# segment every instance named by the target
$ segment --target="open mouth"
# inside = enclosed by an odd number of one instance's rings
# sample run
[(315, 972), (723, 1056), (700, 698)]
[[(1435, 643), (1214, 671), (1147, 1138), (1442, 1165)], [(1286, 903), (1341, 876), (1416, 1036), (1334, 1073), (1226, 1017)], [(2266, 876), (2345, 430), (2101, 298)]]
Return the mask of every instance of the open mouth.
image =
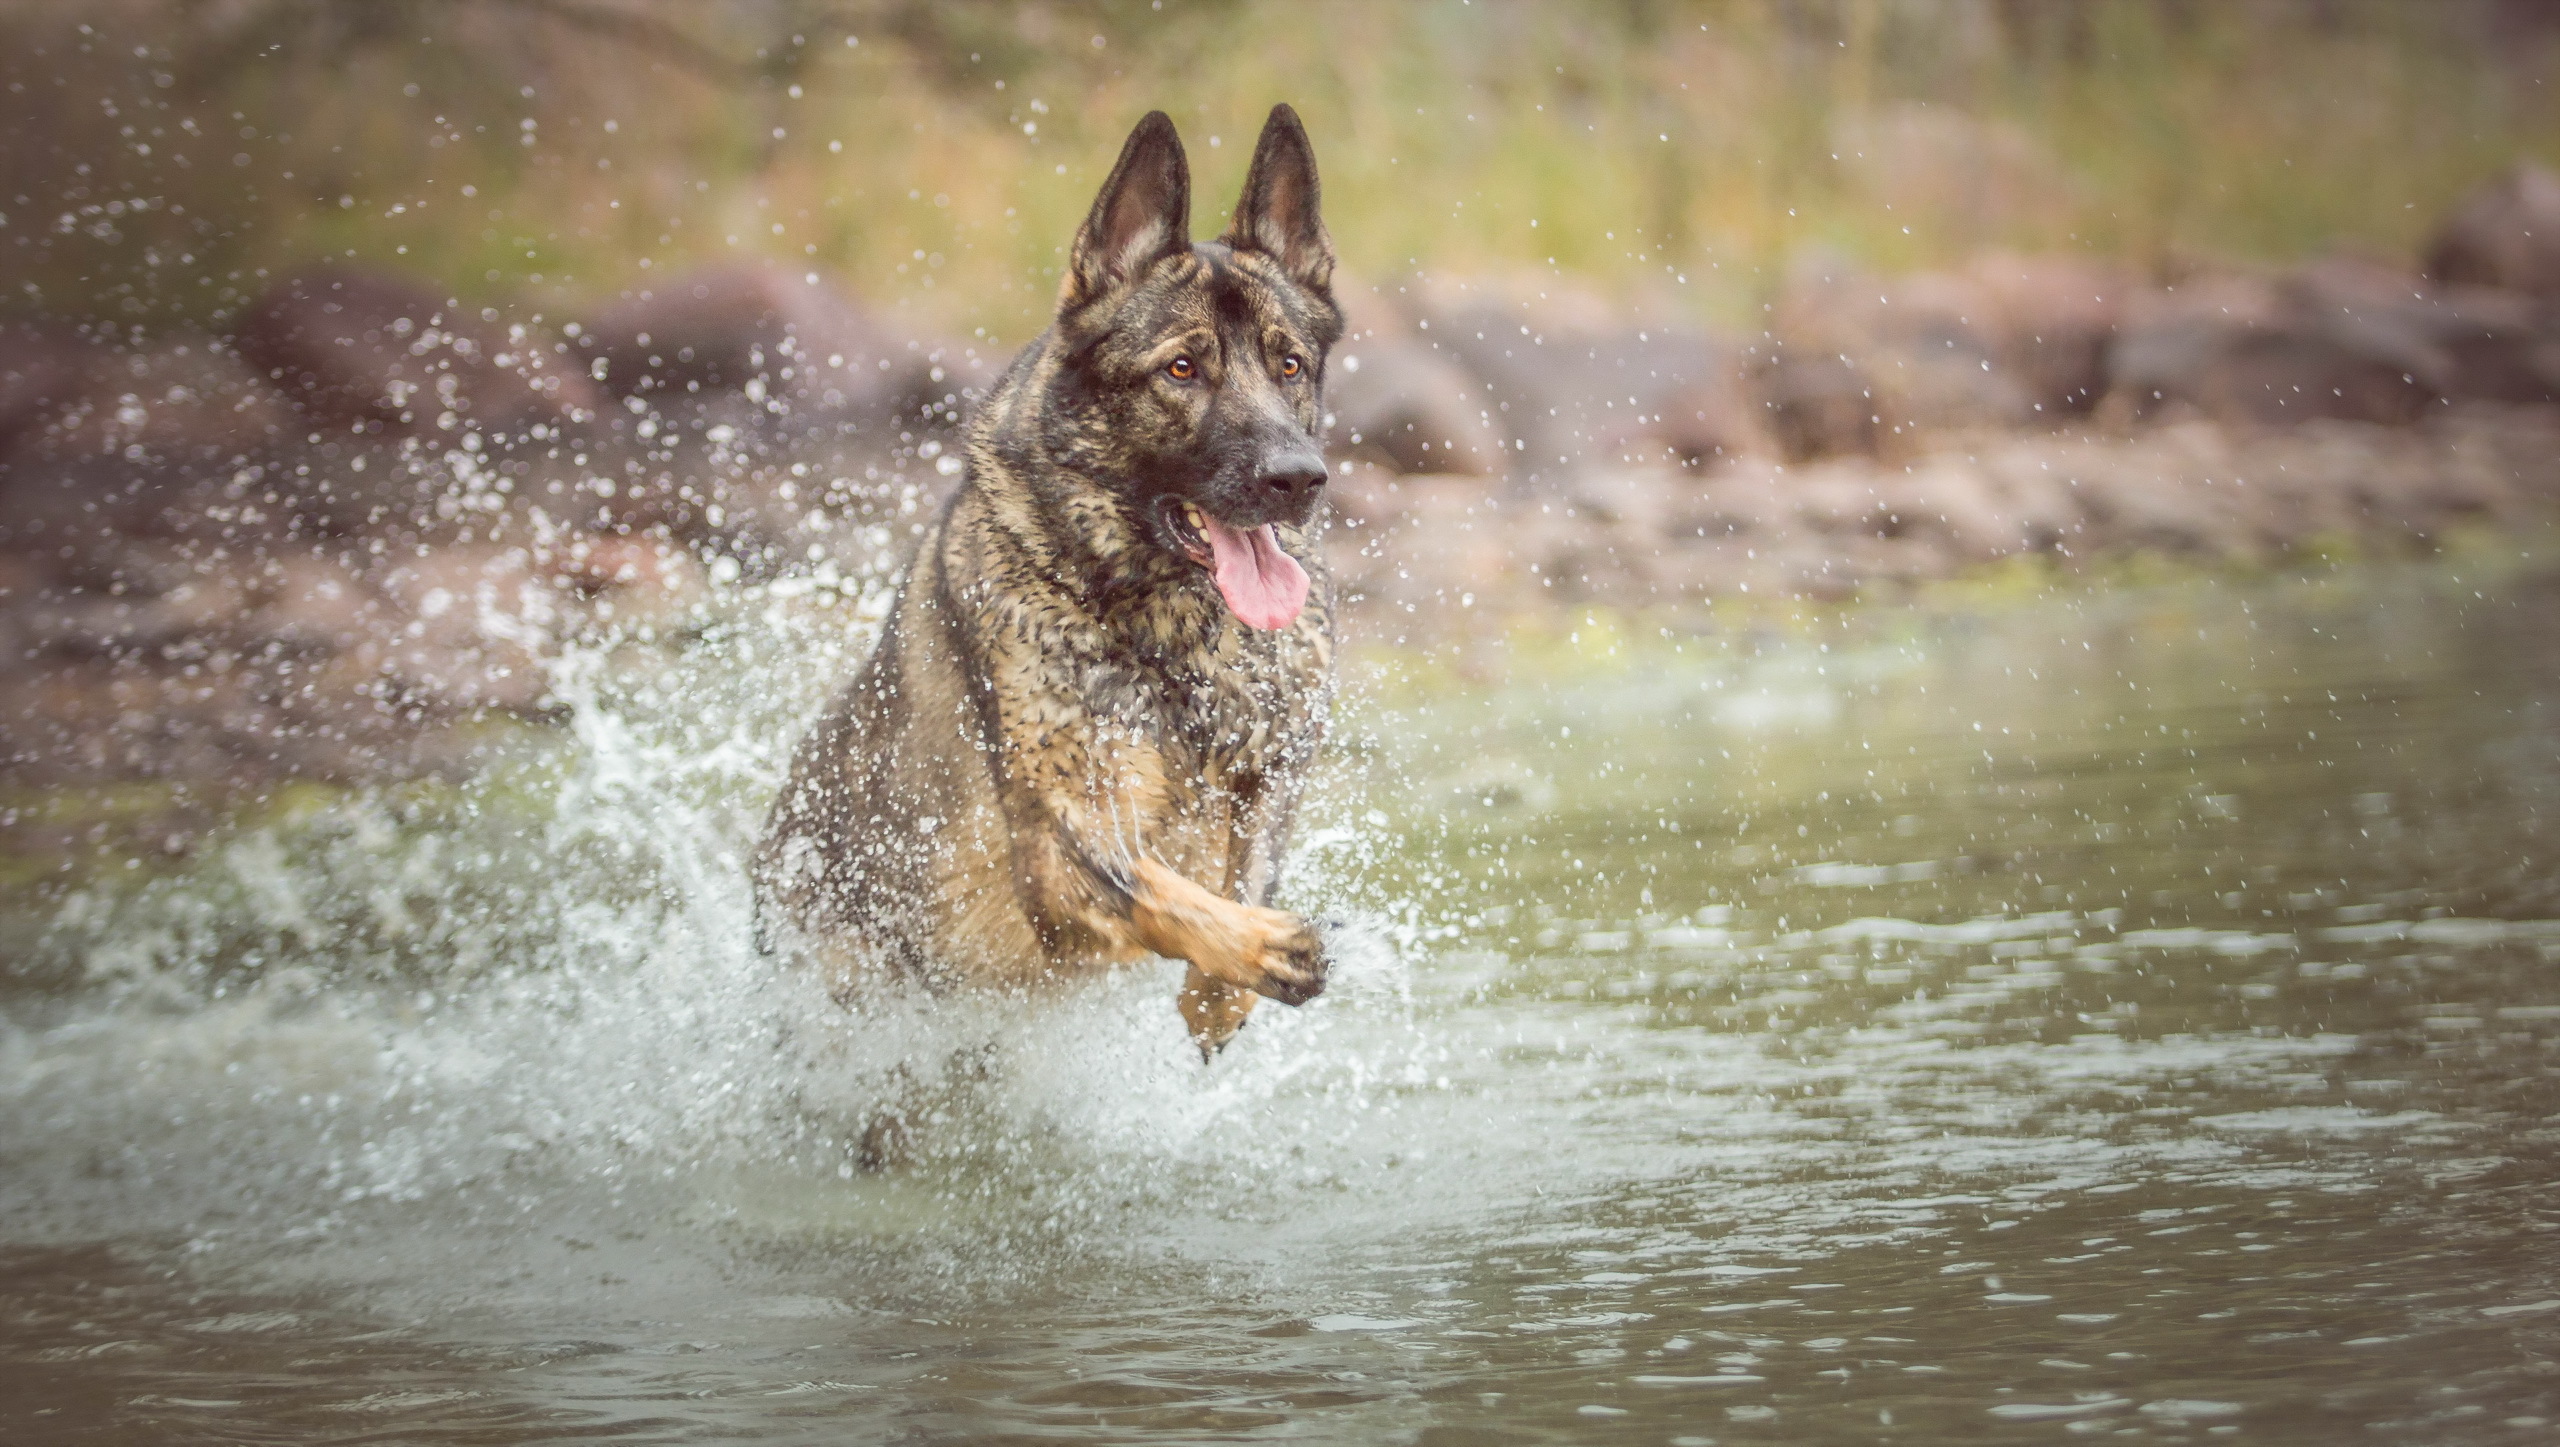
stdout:
[(1207, 538), (1206, 529), (1210, 524), (1206, 514), (1188, 502), (1174, 501), (1166, 507), (1166, 517), (1169, 528), (1181, 551), (1203, 567), (1214, 568), (1214, 552)]
[(1243, 530), (1222, 522), (1190, 502), (1175, 500), (1166, 509), (1168, 527), (1183, 552), (1209, 571), (1229, 610), (1250, 627), (1273, 631), (1287, 626), (1302, 613), (1311, 582), (1303, 567), (1280, 547), (1270, 523)]

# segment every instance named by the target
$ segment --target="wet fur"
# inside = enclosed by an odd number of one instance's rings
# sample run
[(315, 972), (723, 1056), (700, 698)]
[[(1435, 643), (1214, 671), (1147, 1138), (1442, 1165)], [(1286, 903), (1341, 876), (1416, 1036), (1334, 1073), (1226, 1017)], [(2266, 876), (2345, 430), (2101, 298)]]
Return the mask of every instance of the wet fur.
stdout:
[[(1326, 354), (1341, 332), (1311, 153), (1294, 113), (1278, 107), (1265, 130), (1233, 226), (1219, 242), (1188, 241), (1189, 173), (1172, 126), (1159, 112), (1139, 124), (1075, 242), (1054, 325), (1017, 358), (969, 430), (967, 480), (921, 538), (875, 654), (798, 748), (755, 865), (761, 915), (773, 940), (815, 957), (841, 998), (888, 979), (1024, 992), (1154, 954), (1190, 963), (1177, 1008), (1205, 1055), (1234, 1034), (1260, 995), (1300, 1004), (1324, 987), (1324, 946), (1307, 922), (1270, 906), (1297, 797), (1325, 728), (1334, 671), (1333, 594), (1319, 554), (1321, 386)], [(1305, 610), (1275, 632), (1246, 627), (1228, 608), (1175, 520), (1185, 503), (1242, 528), (1266, 523), (1312, 579)], [(1168, 373), (1174, 355), (1196, 359), (1190, 383)]]

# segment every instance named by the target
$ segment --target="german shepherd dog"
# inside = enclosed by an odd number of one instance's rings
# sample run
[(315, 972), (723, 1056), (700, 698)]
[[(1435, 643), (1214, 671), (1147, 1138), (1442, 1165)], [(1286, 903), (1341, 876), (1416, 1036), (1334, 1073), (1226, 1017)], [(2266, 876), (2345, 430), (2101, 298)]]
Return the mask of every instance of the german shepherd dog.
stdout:
[(1316, 542), (1328, 474), (1319, 441), (1326, 356), (1343, 331), (1312, 148), (1294, 111), (1283, 104), (1269, 114), (1229, 229), (1215, 242), (1190, 241), (1188, 163), (1172, 122), (1158, 111), (1137, 124), (1074, 240), (1053, 325), (1014, 361), (968, 431), (966, 481), (921, 537), (873, 656), (799, 747), (754, 865), (762, 919), (775, 943), (815, 958), (840, 1000), (890, 978), (1022, 993), (1153, 954), (1189, 963), (1177, 1009), (1206, 1060), (1240, 1028), (1260, 995), (1299, 1005), (1323, 990), (1329, 962), (1316, 930), (1271, 904), (1296, 799), (1325, 728), (1333, 686), (1333, 596)]

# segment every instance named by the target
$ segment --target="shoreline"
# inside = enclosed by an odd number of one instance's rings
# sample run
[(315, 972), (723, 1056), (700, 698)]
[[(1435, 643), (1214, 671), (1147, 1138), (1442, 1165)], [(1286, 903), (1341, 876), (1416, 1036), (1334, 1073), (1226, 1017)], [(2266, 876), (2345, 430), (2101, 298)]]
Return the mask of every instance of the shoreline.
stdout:
[(1617, 607), (1712, 604), (1748, 599), (1887, 600), (2025, 560), (2059, 571), (2106, 573), (2143, 556), (2217, 569), (2283, 567), (2292, 559), (2423, 552), (2464, 529), (2526, 530), (2560, 516), (2560, 419), (2544, 408), (2468, 408), (2409, 428), (2326, 421), (2258, 432), (2196, 421), (2124, 436), (2002, 433), (1946, 439), (1903, 464), (1836, 458), (1807, 463), (1735, 462), (1713, 471), (1639, 467), (1590, 473), (1588, 484), (1544, 496), (1517, 495), (1468, 477), (1391, 477), (1355, 469), (1336, 502), (1360, 545), (1332, 547), (1339, 581), (1362, 598), (1352, 612), (1404, 622), (1426, 640), (1451, 609), (1508, 614), (1601, 602)]
[[(2073, 561), (2019, 554), (1880, 592), (1816, 597), (1734, 593), (1719, 599), (1625, 606), (1592, 599), (1513, 611), (1471, 610), (1472, 631), (1397, 642), (1386, 619), (1354, 612), (1345, 630), (1342, 673), (1350, 705), (1336, 748), (1359, 754), (1362, 718), (1451, 690), (1499, 690), (1632, 676), (1652, 659), (1722, 657), (1736, 664), (1794, 652), (1903, 646), (1912, 636), (2041, 610), (2187, 616), (2195, 598), (2276, 589), (2295, 596), (2335, 589), (2358, 599), (2396, 588), (2455, 607), (2484, 592), (2560, 577), (2560, 514), (2523, 528), (2454, 530), (2419, 551), (2361, 551), (2213, 562), (2137, 551)], [(552, 773), (580, 745), (567, 705), (545, 718), (492, 709), (434, 725), (451, 736), (437, 768), (340, 776), (0, 778), (0, 887), (27, 902), (121, 876), (139, 882), (188, 870), (235, 844), (354, 809), (390, 820), (434, 816), (484, 800), (559, 787)], [(688, 662), (733, 679), (753, 665), (724, 665), (716, 652), (756, 629), (755, 645), (805, 661), (810, 638), (845, 641), (847, 614), (875, 625), (886, 588), (854, 578), (832, 587), (804, 574), (703, 595), (691, 626), (643, 642), (633, 633), (573, 644), (591, 712), (633, 710)], [(820, 696), (860, 657), (860, 646), (840, 646), (841, 666), (792, 685)], [(548, 805), (527, 797), (524, 817), (539, 820)]]

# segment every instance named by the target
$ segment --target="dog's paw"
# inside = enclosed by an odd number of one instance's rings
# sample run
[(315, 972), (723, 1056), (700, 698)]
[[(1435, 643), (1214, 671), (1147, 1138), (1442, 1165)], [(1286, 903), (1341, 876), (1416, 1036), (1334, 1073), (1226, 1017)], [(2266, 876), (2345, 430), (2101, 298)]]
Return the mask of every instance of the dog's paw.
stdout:
[(1195, 963), (1189, 969), (1175, 1003), (1189, 1034), (1206, 1064), (1243, 1028), (1260, 997), (1250, 988), (1214, 977)]
[(1258, 993), (1292, 1006), (1301, 1005), (1321, 994), (1325, 986), (1330, 965), (1321, 935), (1303, 919), (1278, 911), (1265, 911), (1270, 916), (1254, 962), (1259, 975), (1252, 986)]

